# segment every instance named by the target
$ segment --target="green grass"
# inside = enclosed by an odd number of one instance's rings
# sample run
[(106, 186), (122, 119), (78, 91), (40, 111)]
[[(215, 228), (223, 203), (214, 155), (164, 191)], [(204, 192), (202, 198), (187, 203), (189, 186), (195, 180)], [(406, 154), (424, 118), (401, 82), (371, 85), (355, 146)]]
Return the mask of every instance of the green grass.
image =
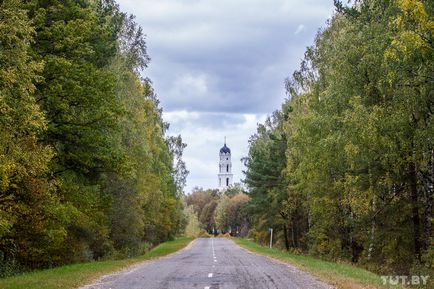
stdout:
[(119, 260), (101, 261), (86, 263), (69, 265), (45, 270), (32, 272), (9, 278), (0, 279), (0, 289), (27, 289), (36, 288), (40, 289), (69, 288), (76, 288), (89, 283), (104, 275), (124, 268), (139, 262), (156, 258), (173, 253), (187, 246), (192, 240), (192, 238), (181, 237), (175, 240), (163, 243), (144, 255), (133, 258)]
[[(277, 249), (272, 249), (260, 245), (250, 240), (238, 238), (234, 238), (233, 240), (242, 247), (252, 252), (268, 256), (293, 265), (302, 270), (311, 273), (319, 279), (327, 283), (343, 289), (366, 288), (389, 288), (384, 286), (380, 277), (380, 276), (361, 268), (356, 267), (350, 264), (342, 263), (338, 263), (322, 260), (311, 256), (291, 254)], [(394, 288), (399, 288), (396, 285)]]

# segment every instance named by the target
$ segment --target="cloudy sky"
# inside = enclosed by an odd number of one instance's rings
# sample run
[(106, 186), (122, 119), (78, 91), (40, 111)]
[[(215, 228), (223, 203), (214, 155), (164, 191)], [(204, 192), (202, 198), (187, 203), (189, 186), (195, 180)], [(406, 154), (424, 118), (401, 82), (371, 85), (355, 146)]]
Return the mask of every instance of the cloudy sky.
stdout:
[(312, 44), (318, 29), (324, 25), (333, 12), (333, 0), (118, 0), (122, 10), (134, 14), (147, 36), (148, 53), (152, 60), (144, 74), (152, 80), (164, 111), (164, 119), (171, 124), (169, 134), (181, 134), (188, 146), (185, 151), (184, 159), (190, 172), (187, 182), (186, 192), (190, 192), (193, 187), (217, 188), (218, 154), (226, 136), (228, 145), (232, 151), (234, 181), (243, 180), (241, 158), (248, 154), (248, 139), (255, 131), (258, 122), (263, 122), (268, 114), (279, 108), (285, 97), (284, 80), (297, 69), (306, 47)]

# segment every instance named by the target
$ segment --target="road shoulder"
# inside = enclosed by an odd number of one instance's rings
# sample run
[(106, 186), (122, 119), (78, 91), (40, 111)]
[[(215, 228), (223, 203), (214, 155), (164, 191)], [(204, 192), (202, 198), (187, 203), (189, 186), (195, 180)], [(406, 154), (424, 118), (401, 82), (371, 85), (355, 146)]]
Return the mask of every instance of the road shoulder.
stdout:
[(318, 280), (339, 288), (361, 289), (388, 288), (382, 285), (380, 276), (361, 268), (356, 267), (350, 264), (340, 263), (336, 263), (315, 258), (310, 256), (296, 255), (276, 249), (271, 249), (267, 247), (261, 246), (251, 240), (236, 238), (231, 239), (239, 246), (250, 253), (267, 257), (275, 261), (311, 274)]
[(175, 240), (162, 243), (146, 254), (133, 258), (118, 260), (111, 260), (85, 263), (68, 265), (55, 268), (27, 273), (21, 275), (3, 279), (0, 279), (0, 288), (9, 289), (31, 289), (36, 288), (40, 289), (75, 288), (88, 284), (98, 282), (101, 278), (127, 270), (131, 270), (140, 264), (171, 256), (189, 248), (192, 244), (194, 239), (182, 237)]

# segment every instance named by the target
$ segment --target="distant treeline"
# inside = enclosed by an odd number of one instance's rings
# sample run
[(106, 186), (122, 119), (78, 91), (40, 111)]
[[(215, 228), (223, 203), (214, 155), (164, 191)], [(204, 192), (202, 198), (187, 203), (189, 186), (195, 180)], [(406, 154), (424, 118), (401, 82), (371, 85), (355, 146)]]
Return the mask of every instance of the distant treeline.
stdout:
[(286, 83), (288, 99), (265, 123), (258, 126), (257, 133), (251, 137), (249, 155), (244, 159), (247, 167), (245, 180), (250, 198), (249, 209), (254, 227), (250, 234), (258, 241), (265, 242), (269, 239), (268, 228), (274, 227), (277, 245), (290, 250), (300, 251), (335, 260), (348, 260), (382, 272), (432, 272), (432, 262), (434, 258), (433, 233), (434, 129), (434, 2), (418, 0), (362, 0), (349, 7), (335, 0), (336, 12), (325, 28), (319, 32), (313, 45), (307, 49), (300, 67)]
[(193, 189), (192, 193), (185, 197), (185, 216), (187, 224), (185, 232), (187, 236), (191, 237), (227, 234), (234, 236), (244, 237), (248, 234), (250, 226), (250, 221), (248, 213), (246, 209), (250, 198), (243, 192), (243, 189), (238, 182), (222, 191), (215, 189), (209, 189), (205, 190), (201, 188), (197, 187)]
[(160, 107), (149, 80), (140, 78), (140, 72), (149, 62), (143, 33), (132, 17), (120, 11), (114, 0), (0, 0), (0, 277), (17, 271), (91, 260), (135, 255), (155, 244), (173, 238), (184, 226), (181, 197), (187, 171), (181, 158), (184, 145), (180, 137), (165, 137), (167, 124), (163, 122)]

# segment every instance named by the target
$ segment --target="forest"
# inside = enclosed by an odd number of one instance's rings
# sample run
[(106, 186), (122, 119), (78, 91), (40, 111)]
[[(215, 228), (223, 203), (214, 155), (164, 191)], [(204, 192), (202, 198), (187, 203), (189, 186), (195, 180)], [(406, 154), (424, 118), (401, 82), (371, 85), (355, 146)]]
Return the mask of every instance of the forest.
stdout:
[(144, 34), (131, 15), (122, 12), (114, 0), (0, 0), (0, 258), (0, 278), (17, 272), (57, 266), (64, 264), (138, 255), (159, 243), (172, 238), (185, 227), (182, 198), (187, 171), (181, 155), (185, 146), (180, 137), (166, 136), (168, 124), (163, 121), (161, 109), (151, 81), (140, 76), (149, 62)]
[(378, 273), (431, 275), (434, 256), (433, 217), (434, 161), (434, 2), (425, 0), (378, 0), (334, 1), (336, 11), (305, 52), (299, 68), (285, 82), (287, 97), (279, 110), (273, 112), (249, 139), (249, 153), (242, 160), (245, 166), (244, 183), (235, 185), (224, 191), (196, 188), (188, 196), (183, 193), (188, 172), (182, 158), (185, 145), (181, 137), (167, 135), (169, 124), (163, 121), (162, 110), (151, 80), (142, 76), (150, 61), (144, 33), (132, 15), (122, 12), (114, 0), (0, 0), (0, 278), (22, 272), (74, 263), (136, 256), (182, 233), (195, 237), (221, 234), (252, 238), (258, 243), (269, 244), (269, 227), (274, 229), (274, 246), (298, 254), (306, 254), (333, 261), (352, 263)]
[(245, 182), (250, 200), (247, 206), (253, 227), (249, 235), (263, 244), (269, 241), (268, 227), (274, 228), (276, 235), (276, 245), (291, 251), (307, 253), (327, 259), (351, 262), (380, 273), (431, 274), (434, 253), (433, 238), (434, 124), (433, 120), (434, 100), (434, 2), (417, 0), (363, 0), (351, 5), (335, 0), (336, 13), (318, 33), (313, 45), (307, 48), (299, 69), (286, 81), (287, 98), (280, 110), (274, 112), (249, 140), (249, 154), (244, 160), (247, 168)]

